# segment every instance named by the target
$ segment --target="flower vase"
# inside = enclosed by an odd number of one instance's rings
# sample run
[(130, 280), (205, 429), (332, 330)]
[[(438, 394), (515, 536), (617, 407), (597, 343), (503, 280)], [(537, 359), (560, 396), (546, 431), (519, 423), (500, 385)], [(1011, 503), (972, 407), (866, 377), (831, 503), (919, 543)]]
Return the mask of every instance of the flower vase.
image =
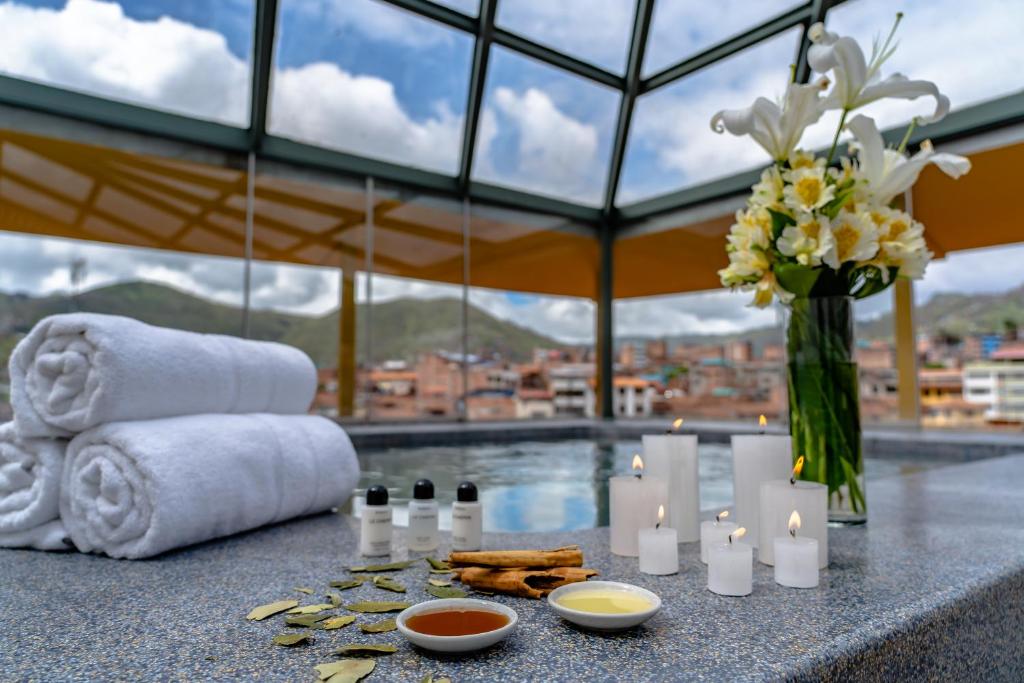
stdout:
[(853, 298), (848, 296), (798, 297), (788, 303), (787, 345), (787, 371), (790, 426), (795, 458), (802, 454), (806, 459), (799, 478), (827, 485), (829, 496), (829, 522), (851, 524), (865, 523), (867, 517), (860, 421), (858, 372), (854, 354)]

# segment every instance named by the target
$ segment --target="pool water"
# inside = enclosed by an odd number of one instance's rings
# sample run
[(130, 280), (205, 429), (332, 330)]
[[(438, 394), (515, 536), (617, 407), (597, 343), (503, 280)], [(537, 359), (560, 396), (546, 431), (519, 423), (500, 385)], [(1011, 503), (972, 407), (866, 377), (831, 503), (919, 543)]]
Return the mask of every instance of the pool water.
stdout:
[[(441, 507), (441, 528), (450, 529), (450, 508), (458, 482), (471, 479), (479, 488), (486, 531), (567, 531), (608, 525), (608, 479), (615, 474), (629, 474), (633, 454), (641, 451), (640, 441), (597, 442), (586, 440), (552, 442), (524, 442), (508, 444), (390, 449), (364, 452), (358, 456), (363, 473), (353, 508), (358, 517), (365, 487), (381, 483), (389, 489), (396, 525), (406, 525), (406, 506), (416, 479), (429, 478), (434, 482), (437, 499)], [(730, 507), (733, 498), (731, 449), (726, 444), (701, 444), (699, 450), (701, 508), (705, 510)], [(941, 465), (933, 462), (866, 458), (865, 475), (868, 480), (909, 473)]]

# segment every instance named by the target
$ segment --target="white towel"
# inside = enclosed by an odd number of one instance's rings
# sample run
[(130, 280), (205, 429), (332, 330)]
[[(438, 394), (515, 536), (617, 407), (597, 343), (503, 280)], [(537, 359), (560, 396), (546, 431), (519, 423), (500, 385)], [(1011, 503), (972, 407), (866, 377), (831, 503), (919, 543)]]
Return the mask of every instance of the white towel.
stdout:
[(144, 558), (175, 548), (308, 514), (321, 512), (346, 502), (359, 479), (359, 466), (350, 439), (336, 423), (319, 416), (251, 415), (202, 415), (105, 424), (76, 436), (70, 443), (62, 479), (60, 511), (76, 548), (84, 552), (99, 551), (118, 558)]
[(11, 423), (0, 425), (0, 547), (31, 547), (46, 550), (68, 549), (63, 540), (66, 535), (59, 519), (59, 491), (67, 441), (51, 439), (21, 439)]
[(206, 335), (152, 326), (126, 317), (77, 313), (52, 316), (40, 321), (13, 351), (10, 362), (11, 398), (19, 433), (25, 436), (69, 436), (103, 423), (205, 413), (272, 413), (295, 414), (307, 412), (316, 391), (316, 370), (310, 358), (298, 349), (277, 343), (251, 341), (220, 335)]

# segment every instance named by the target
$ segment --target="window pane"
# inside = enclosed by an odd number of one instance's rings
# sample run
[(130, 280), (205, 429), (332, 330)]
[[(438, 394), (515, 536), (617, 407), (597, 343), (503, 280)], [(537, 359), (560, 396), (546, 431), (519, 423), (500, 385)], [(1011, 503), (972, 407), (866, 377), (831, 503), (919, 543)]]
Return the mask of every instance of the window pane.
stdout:
[(477, 16), (479, 12), (479, 0), (431, 0), (436, 4), (443, 5), (472, 16)]
[(512, 0), (498, 3), (497, 22), (505, 28), (550, 47), (618, 73), (624, 73), (635, 11), (635, 0), (562, 0), (556, 3), (545, 0)]
[(374, 0), (348, 0), (344, 2), (287, 0), (281, 4), (275, 66), (271, 86), (269, 131), (294, 139), (380, 159), (453, 174), (458, 164), (473, 42), (471, 36)]
[(492, 52), (474, 165), (474, 178), (538, 193), (593, 205), (600, 204), (605, 186), (611, 147), (611, 140), (619, 99), (618, 93), (495, 46)]
[(249, 113), (250, 65), (255, 3), (251, 0), (224, 2), (185, 2), (170, 0), (104, 2), (99, 0), (75, 0), (65, 3), (17, 0), (0, 4), (0, 71), (23, 78), (109, 98), (236, 125), (247, 125)]
[(795, 28), (708, 67), (639, 99), (634, 112), (618, 198), (620, 204), (626, 204), (755, 168), (771, 162), (766, 153), (751, 140), (713, 132), (709, 124), (711, 118), (719, 109), (747, 107), (759, 96), (772, 97), (783, 92), (789, 76), (789, 67), (795, 57), (800, 30)]
[(645, 76), (655, 73), (727, 39), (766, 21), (799, 4), (793, 0), (760, 0), (754, 3), (747, 0), (717, 0), (713, 2), (702, 2), (698, 0), (657, 0), (644, 60), (643, 72)]
[[(873, 37), (887, 34), (899, 10), (905, 14), (897, 33), (899, 45), (894, 55), (882, 68), (882, 77), (898, 72), (912, 79), (933, 80), (950, 99), (953, 110), (1019, 91), (1024, 87), (1024, 43), (1019, 39), (1020, 27), (1024, 25), (1024, 4), (997, 0), (983, 0), (966, 5), (950, 0), (933, 1), (911, 0), (852, 0), (829, 11), (827, 21), (829, 30), (854, 37), (869, 55)], [(913, 116), (932, 112), (935, 104), (931, 98), (920, 98), (916, 101), (886, 100), (868, 105), (862, 112), (875, 118), (882, 128), (908, 122)]]

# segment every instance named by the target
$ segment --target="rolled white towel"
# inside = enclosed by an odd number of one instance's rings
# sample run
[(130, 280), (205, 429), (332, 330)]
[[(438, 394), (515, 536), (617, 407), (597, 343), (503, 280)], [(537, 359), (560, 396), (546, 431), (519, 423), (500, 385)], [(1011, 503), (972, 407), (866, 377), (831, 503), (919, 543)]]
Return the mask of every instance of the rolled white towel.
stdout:
[(76, 436), (70, 444), (62, 478), (60, 513), (77, 548), (84, 552), (99, 551), (118, 558), (145, 558), (168, 550), (343, 505), (359, 479), (359, 466), (350, 439), (336, 423), (318, 416), (253, 415), (203, 415), (105, 424)]
[(308, 355), (295, 348), (278, 343), (253, 341), (220, 335), (208, 335), (152, 326), (130, 318), (88, 313), (54, 315), (39, 322), (14, 350), (10, 358), (11, 398), (19, 433), (25, 436), (69, 436), (103, 423), (205, 413), (266, 413), (297, 414), (307, 412), (316, 392), (316, 370)]
[(0, 425), (0, 547), (30, 547), (46, 550), (68, 549), (63, 542), (66, 534), (59, 518), (59, 490), (67, 440), (20, 438), (11, 423)]

